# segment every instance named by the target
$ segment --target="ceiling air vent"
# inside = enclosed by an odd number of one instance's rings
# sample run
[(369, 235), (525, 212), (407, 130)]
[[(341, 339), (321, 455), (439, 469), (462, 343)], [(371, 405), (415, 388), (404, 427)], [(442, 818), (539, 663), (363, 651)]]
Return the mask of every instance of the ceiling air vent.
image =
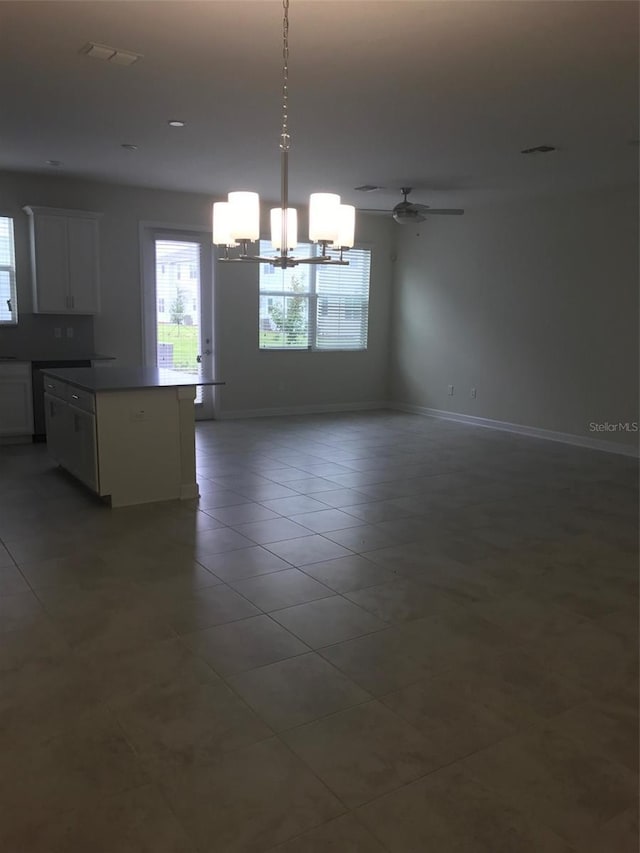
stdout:
[(89, 57), (111, 63), (116, 65), (129, 66), (141, 59), (142, 55), (137, 53), (97, 43), (89, 42), (80, 50), (80, 53)]
[(353, 188), (357, 191), (368, 192), (372, 192), (383, 188), (375, 185), (368, 185), (366, 184), (364, 185)]
[(519, 153), (526, 154), (545, 153), (549, 153), (554, 151), (557, 149), (553, 146), (547, 145), (542, 145), (538, 146), (524, 149)]

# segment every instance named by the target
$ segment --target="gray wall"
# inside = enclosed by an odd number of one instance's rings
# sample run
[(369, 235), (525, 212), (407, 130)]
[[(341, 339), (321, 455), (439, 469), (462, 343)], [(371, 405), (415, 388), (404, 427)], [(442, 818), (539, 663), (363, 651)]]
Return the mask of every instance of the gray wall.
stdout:
[[(218, 359), (216, 373), (228, 383), (219, 396), (218, 414), (248, 412), (271, 408), (290, 408), (318, 405), (329, 407), (387, 400), (389, 393), (388, 383), (392, 224), (383, 218), (361, 217), (356, 238), (373, 249), (370, 313), (369, 350), (361, 353), (294, 353), (262, 352), (258, 349), (258, 266), (218, 265), (213, 277)], [(211, 196), (136, 188), (44, 175), (0, 172), (0, 212), (15, 217), (16, 254), (19, 315), (24, 319), (32, 310), (28, 247), (27, 215), (21, 211), (24, 204), (99, 211), (103, 213), (100, 226), (102, 312), (94, 321), (95, 347), (99, 352), (116, 356), (120, 364), (142, 363), (139, 227), (140, 220), (210, 228)]]
[[(399, 228), (388, 218), (360, 216), (358, 239), (373, 248), (369, 349), (363, 353), (261, 352), (257, 344), (257, 266), (217, 265), (214, 289), (218, 361), (216, 373), (228, 383), (219, 396), (219, 414), (260, 412), (266, 409), (350, 406), (388, 400), (613, 441), (636, 442), (637, 434), (589, 432), (589, 422), (638, 421), (638, 316), (637, 193), (635, 187), (473, 209), (462, 218), (434, 217), (419, 228)], [(38, 349), (43, 352), (42, 336), (52, 335), (55, 322), (32, 316), (25, 204), (66, 207), (101, 211), (102, 314), (95, 318), (95, 348), (131, 365), (142, 361), (139, 221), (155, 221), (210, 228), (210, 196), (133, 188), (47, 175), (0, 173), (0, 211), (15, 216), (19, 308), (23, 335), (39, 334)], [(0, 351), (15, 331), (0, 329)], [(447, 396), (447, 384), (455, 385), (454, 397)], [(471, 386), (477, 387), (477, 400), (468, 396)], [(398, 261), (391, 264), (394, 238)]]
[[(434, 217), (419, 227), (398, 231), (398, 259), (395, 270), (391, 381), (394, 402), (471, 415), (610, 441), (637, 443), (637, 433), (591, 433), (589, 422), (638, 421), (638, 199), (636, 187), (474, 209), (461, 218)], [(477, 387), (477, 399), (470, 398), (470, 388)], [(447, 385), (454, 385), (454, 396), (448, 396)]]

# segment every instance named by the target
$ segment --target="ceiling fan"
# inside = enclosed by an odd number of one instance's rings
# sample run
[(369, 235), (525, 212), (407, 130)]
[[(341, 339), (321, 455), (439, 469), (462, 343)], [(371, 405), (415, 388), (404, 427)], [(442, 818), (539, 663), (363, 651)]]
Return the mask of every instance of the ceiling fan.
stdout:
[(427, 215), (460, 215), (464, 214), (464, 209), (448, 208), (435, 209), (423, 204), (413, 203), (408, 201), (407, 197), (412, 190), (412, 187), (404, 187), (400, 190), (403, 195), (403, 201), (397, 204), (392, 211), (368, 209), (363, 209), (363, 212), (386, 213), (392, 213), (394, 220), (400, 225), (421, 223), (425, 220)]

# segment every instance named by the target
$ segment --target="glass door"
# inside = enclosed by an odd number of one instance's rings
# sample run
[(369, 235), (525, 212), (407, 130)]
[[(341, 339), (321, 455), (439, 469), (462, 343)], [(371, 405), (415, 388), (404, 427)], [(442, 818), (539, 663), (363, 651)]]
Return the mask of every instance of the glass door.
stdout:
[[(153, 300), (149, 299), (146, 313), (154, 318), (145, 324), (147, 360), (161, 367), (187, 373), (201, 373), (213, 376), (213, 337), (211, 243), (201, 234), (185, 232), (155, 232), (150, 235), (152, 240)], [(213, 418), (213, 394), (211, 388), (198, 386), (196, 400), (196, 419)]]

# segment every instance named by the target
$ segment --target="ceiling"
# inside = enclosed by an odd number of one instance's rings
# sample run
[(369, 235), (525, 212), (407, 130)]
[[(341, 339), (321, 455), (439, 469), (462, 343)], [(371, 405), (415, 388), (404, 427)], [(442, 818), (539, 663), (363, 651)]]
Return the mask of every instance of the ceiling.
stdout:
[[(291, 198), (298, 204), (312, 191), (334, 191), (361, 207), (389, 207), (399, 200), (400, 185), (416, 187), (411, 200), (437, 206), (473, 206), (497, 199), (625, 184), (637, 180), (638, 96), (638, 3), (556, 0), (394, 0), (291, 0), (290, 59)], [(230, 189), (254, 189), (272, 201), (279, 197), (279, 155), (281, 64), (281, 4), (272, 0), (155, 0), (12, 2), (0, 1), (0, 79), (4, 80), (0, 130), (0, 168), (63, 174), (136, 185), (201, 192), (220, 198)], [(79, 52), (89, 40), (137, 52), (144, 57), (130, 68), (90, 59)], [(552, 154), (521, 155), (521, 149), (542, 144), (557, 146)], [(364, 183), (388, 188), (367, 195), (353, 191)], [(172, 117), (187, 122), (180, 130), (167, 126)], [(138, 145), (137, 152), (122, 149), (123, 142)], [(44, 165), (47, 160), (63, 161), (58, 169)]]

